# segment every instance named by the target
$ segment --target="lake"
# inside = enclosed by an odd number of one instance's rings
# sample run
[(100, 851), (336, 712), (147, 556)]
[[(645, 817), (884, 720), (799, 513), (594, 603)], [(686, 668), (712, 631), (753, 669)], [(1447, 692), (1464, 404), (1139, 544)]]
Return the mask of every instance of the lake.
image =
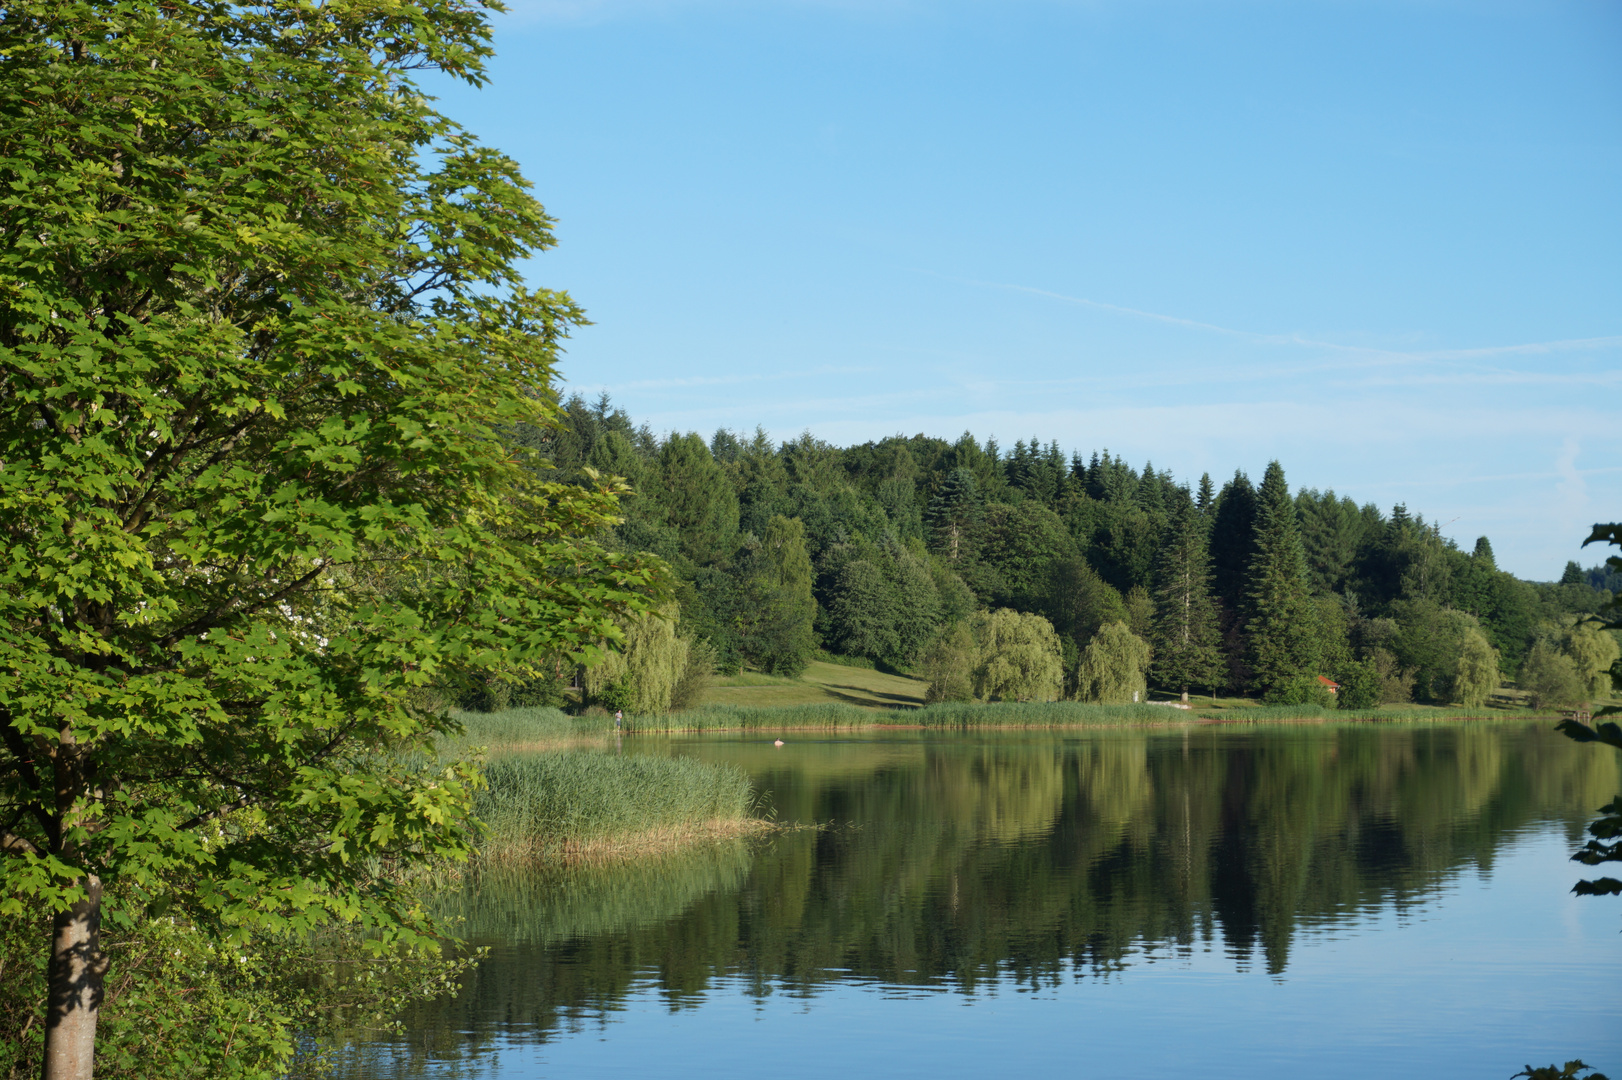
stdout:
[(343, 1077), (944, 1077), (1002, 1075), (1269, 1077), (1508, 1077), (1523, 1066), (1580, 1057), (1615, 1076), (1622, 1072), (1622, 901), (1569, 894), (1587, 868), (1568, 861), (1594, 811), (1620, 790), (1616, 752), (1569, 742), (1542, 722), (1443, 725), (1316, 725), (954, 734), (895, 731), (852, 737), (782, 737), (627, 738), (621, 753), (687, 754), (744, 767), (784, 831), (636, 864), (488, 876), (446, 902), (469, 940), (491, 950), (457, 995), (409, 1012), (404, 1035), (350, 1048)]

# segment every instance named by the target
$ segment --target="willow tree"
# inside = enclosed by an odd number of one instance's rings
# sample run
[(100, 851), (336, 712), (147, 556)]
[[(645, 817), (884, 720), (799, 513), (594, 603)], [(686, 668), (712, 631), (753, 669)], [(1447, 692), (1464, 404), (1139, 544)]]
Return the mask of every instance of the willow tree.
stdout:
[(18, 0), (0, 19), (0, 520), (8, 555), (0, 574), (0, 914), (52, 912), (43, 1074), (49, 1080), (91, 1077), (96, 1023), (110, 964), (98, 937), (103, 914), (163, 903), (230, 937), (348, 921), (380, 943), (429, 933), (394, 869), (467, 851), (471, 766), (405, 768), (451, 721), (413, 707), (424, 685), (562, 654), (586, 658), (656, 583), (656, 573), (605, 551), (591, 538), (615, 519), (613, 491), (542, 483), (500, 434), (554, 418), (549, 385), (560, 339), (580, 314), (567, 295), (524, 286), (516, 264), (552, 243), (548, 219), (514, 164), (430, 109), (409, 73), (430, 68), (478, 84), (490, 34), (480, 0), (270, 0), (250, 8), (184, 0)]
[(1142, 700), (1146, 694), (1145, 675), (1151, 665), (1152, 651), (1148, 643), (1133, 633), (1126, 623), (1118, 621), (1103, 626), (1082, 652), (1078, 662), (1077, 695), (1082, 700), (1098, 703), (1125, 703)]
[(687, 671), (692, 642), (678, 635), (679, 607), (673, 602), (659, 611), (642, 613), (625, 621), (623, 645), (616, 649), (605, 649), (602, 658), (584, 671), (584, 688), (588, 698), (605, 706), (645, 715), (668, 712), (677, 688)]
[(1559, 650), (1571, 659), (1583, 684), (1585, 694), (1594, 699), (1609, 697), (1613, 690), (1611, 671), (1622, 655), (1615, 637), (1601, 624), (1584, 617), (1568, 617), (1558, 637)]
[(1500, 656), (1480, 630), (1472, 626), (1464, 631), (1453, 681), (1453, 697), (1467, 708), (1481, 708), (1500, 684)]
[(1050, 622), (1039, 615), (1002, 609), (996, 611), (977, 613), (971, 625), (977, 651), (977, 662), (971, 677), (976, 696), (986, 700), (1023, 701), (1053, 701), (1059, 698), (1063, 683), (1063, 665), (1060, 641)]

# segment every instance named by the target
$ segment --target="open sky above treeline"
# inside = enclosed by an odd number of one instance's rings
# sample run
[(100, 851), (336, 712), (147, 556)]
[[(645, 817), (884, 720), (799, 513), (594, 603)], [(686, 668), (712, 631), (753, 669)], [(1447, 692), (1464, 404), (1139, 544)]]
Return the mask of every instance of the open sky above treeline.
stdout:
[(1622, 5), (1592, 2), (1174, 3), (516, 0), (498, 24), (492, 83), (477, 91), (432, 82), (448, 113), (519, 161), (558, 224), (559, 247), (530, 265), (532, 283), (569, 289), (595, 322), (576, 333), (565, 368), (571, 391), (611, 391), (617, 404), (659, 430), (765, 429), (779, 439), (807, 430), (841, 446), (900, 433), (1056, 441), (1068, 452), (1107, 449), (1189, 480), (1289, 460), (1291, 481), (1382, 505), (1418, 505), (1465, 547), (1490, 534), (1501, 567), (1530, 580), (1556, 579), (1567, 559), (1600, 560), (1578, 546), (1594, 521), (1622, 517), (1622, 260)]

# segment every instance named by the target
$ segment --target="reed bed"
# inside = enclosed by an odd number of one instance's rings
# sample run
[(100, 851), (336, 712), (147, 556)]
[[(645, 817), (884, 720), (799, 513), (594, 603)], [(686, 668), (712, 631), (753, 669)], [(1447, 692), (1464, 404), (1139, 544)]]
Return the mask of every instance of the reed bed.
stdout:
[(493, 713), (452, 711), (452, 716), (464, 726), (463, 734), (442, 740), (439, 747), (442, 756), (461, 756), (474, 747), (484, 747), (493, 755), (598, 745), (613, 734), (613, 721), (611, 716), (571, 716), (555, 708), (517, 708)]
[(1203, 720), (1226, 723), (1267, 723), (1308, 721), (1331, 722), (1413, 722), (1535, 718), (1531, 713), (1488, 708), (1392, 706), (1357, 710), (1328, 709), (1313, 705), (1261, 705), (1224, 709), (1195, 709), (1192, 714)]
[(626, 731), (665, 733), (698, 733), (714, 731), (783, 730), (855, 730), (871, 727), (877, 723), (912, 723), (917, 711), (876, 710), (840, 703), (820, 703), (788, 706), (756, 706), (708, 705), (665, 715), (625, 718)]
[(739, 768), (682, 757), (625, 756), (577, 751), (573, 752), (512, 754), (494, 758), (485, 768), (487, 787), (476, 794), (475, 813), (489, 827), (480, 862), (522, 861), (568, 855), (632, 853), (673, 846), (706, 836), (744, 833), (757, 827), (749, 819), (755, 796), (747, 776)]

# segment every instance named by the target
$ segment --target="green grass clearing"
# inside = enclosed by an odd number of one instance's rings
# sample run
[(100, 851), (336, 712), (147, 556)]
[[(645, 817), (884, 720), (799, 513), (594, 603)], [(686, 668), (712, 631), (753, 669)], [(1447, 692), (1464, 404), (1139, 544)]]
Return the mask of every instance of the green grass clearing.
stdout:
[(865, 709), (912, 708), (922, 706), (926, 682), (910, 676), (888, 674), (873, 669), (813, 661), (799, 679), (791, 679), (745, 671), (738, 676), (718, 680), (707, 693), (702, 706), (781, 707), (842, 704)]

